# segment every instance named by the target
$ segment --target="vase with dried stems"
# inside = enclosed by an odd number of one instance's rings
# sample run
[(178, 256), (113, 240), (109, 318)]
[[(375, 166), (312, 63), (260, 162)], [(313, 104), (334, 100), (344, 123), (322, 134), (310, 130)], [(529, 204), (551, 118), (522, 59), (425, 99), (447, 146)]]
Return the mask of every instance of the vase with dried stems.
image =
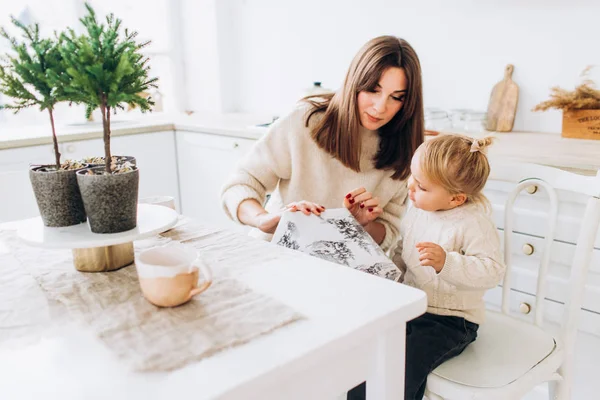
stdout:
[(551, 92), (550, 99), (542, 102), (535, 106), (533, 111), (545, 111), (551, 109), (555, 109), (562, 110), (563, 114), (562, 133), (563, 137), (600, 140), (600, 90), (596, 88), (595, 82), (589, 77), (592, 66), (585, 68), (582, 74), (582, 82), (571, 91), (558, 87), (552, 87)]

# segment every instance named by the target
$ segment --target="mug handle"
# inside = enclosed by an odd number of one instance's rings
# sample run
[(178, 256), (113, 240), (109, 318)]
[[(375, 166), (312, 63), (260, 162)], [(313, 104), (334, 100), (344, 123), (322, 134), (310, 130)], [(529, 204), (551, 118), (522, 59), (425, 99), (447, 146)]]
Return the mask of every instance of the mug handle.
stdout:
[(212, 283), (212, 272), (210, 268), (206, 264), (200, 260), (194, 263), (194, 266), (198, 267), (201, 274), (204, 278), (204, 282), (190, 291), (189, 298), (191, 298), (196, 295), (201, 293), (210, 287)]

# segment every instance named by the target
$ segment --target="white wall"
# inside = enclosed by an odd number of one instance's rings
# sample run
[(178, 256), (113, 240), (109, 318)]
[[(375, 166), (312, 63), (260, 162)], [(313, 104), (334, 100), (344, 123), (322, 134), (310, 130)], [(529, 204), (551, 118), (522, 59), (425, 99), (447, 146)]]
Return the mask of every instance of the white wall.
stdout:
[[(217, 25), (218, 61), (207, 59), (215, 54), (213, 48), (209, 55), (196, 52), (186, 54), (186, 64), (197, 66), (203, 60), (213, 66), (218, 64), (218, 74), (209, 68), (206, 72), (220, 77), (218, 90), (214, 88), (216, 99), (224, 111), (239, 111), (279, 113), (295, 101), (312, 81), (319, 80), (327, 87), (336, 88), (342, 81), (350, 60), (363, 43), (374, 36), (390, 33), (407, 39), (419, 54), (423, 68), (425, 101), (427, 107), (486, 109), (490, 92), (494, 84), (502, 78), (505, 65), (511, 63), (515, 65), (514, 79), (521, 88), (515, 130), (550, 131), (559, 132), (561, 128), (561, 112), (531, 113), (531, 107), (548, 97), (550, 87), (558, 85), (571, 89), (578, 81), (580, 72), (589, 64), (600, 64), (599, 30), (600, 0), (488, 0), (484, 1), (404, 0), (380, 0), (358, 1), (314, 0), (292, 1), (270, 0), (212, 0), (219, 3)], [(191, 13), (186, 13), (186, 25), (198, 18)], [(207, 101), (198, 99), (191, 107), (197, 109)], [(192, 78), (188, 87), (194, 90)]]
[(182, 43), (185, 65), (185, 84), (187, 97), (185, 102), (188, 109), (196, 111), (223, 111), (221, 92), (221, 84), (220, 57), (218, 43), (218, 0), (181, 0), (181, 7), (183, 28), (181, 30), (183, 34)]

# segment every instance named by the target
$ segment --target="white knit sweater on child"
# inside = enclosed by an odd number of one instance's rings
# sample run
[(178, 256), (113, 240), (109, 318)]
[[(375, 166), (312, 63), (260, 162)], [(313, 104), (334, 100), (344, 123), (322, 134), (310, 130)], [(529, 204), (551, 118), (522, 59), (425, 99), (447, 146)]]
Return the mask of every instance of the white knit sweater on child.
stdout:
[[(501, 253), (499, 236), (495, 226), (489, 215), (480, 205), (468, 203), (450, 210), (429, 212), (414, 207), (410, 207), (402, 221), (400, 231), (401, 239), (391, 255), (393, 260), (403, 273), (402, 282), (427, 292), (428, 302), (427, 312), (440, 315), (464, 317), (468, 321), (479, 324), (484, 321), (485, 309), (483, 298), (485, 291), (499, 284), (505, 271), (505, 266)], [(431, 242), (440, 245), (446, 252), (446, 261), (440, 273), (436, 273), (433, 267), (420, 265), (418, 249), (414, 246), (420, 242)]]
[[(406, 182), (391, 179), (393, 171), (375, 169), (373, 159), (378, 150), (379, 138), (377, 131), (371, 131), (361, 128), (360, 133), (361, 145), (360, 172), (351, 170), (318, 146), (310, 135), (310, 130), (321, 115), (316, 115), (311, 118), (309, 127), (305, 127), (305, 118), (310, 105), (301, 102), (289, 115), (276, 121), (265, 135), (257, 142), (252, 150), (238, 165), (235, 172), (225, 184), (222, 193), (222, 201), (224, 209), (231, 219), (238, 222), (237, 211), (239, 204), (246, 199), (255, 199), (263, 205), (267, 193), (273, 192), (266, 206), (267, 211), (273, 212), (292, 202), (304, 200), (315, 202), (327, 208), (342, 207), (345, 195), (355, 188), (364, 187), (379, 198), (383, 212), (377, 220), (385, 226), (386, 236), (381, 246), (385, 251), (394, 244), (397, 238), (401, 216), (405, 210), (404, 202), (407, 196)], [(268, 240), (272, 237), (255, 229), (252, 235)]]

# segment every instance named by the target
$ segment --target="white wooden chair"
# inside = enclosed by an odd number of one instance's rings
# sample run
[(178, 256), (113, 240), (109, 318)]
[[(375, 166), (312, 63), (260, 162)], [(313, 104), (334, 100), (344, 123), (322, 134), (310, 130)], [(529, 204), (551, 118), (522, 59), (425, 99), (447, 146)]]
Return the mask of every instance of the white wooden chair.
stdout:
[[(507, 270), (502, 287), (501, 312), (487, 311), (486, 320), (479, 328), (478, 337), (461, 355), (441, 365), (428, 376), (426, 395), (430, 400), (520, 399), (538, 385), (548, 381), (550, 398), (560, 400), (570, 399), (573, 379), (574, 352), (580, 309), (583, 299), (584, 288), (594, 244), (600, 221), (600, 170), (596, 176), (584, 176), (545, 166), (513, 163), (509, 164), (492, 164), (492, 175), (489, 179), (516, 183), (514, 189), (508, 196), (505, 207), (504, 225), (504, 253)], [(521, 191), (533, 184), (547, 191), (550, 206), (548, 223), (539, 265), (534, 323), (509, 315), (509, 302), (511, 275), (511, 237), (513, 230), (514, 202)], [(558, 199), (557, 190), (579, 193), (588, 198), (578, 237), (569, 280), (569, 293), (561, 324), (560, 335), (553, 335), (542, 328), (550, 250), (554, 242), (558, 209)]]

